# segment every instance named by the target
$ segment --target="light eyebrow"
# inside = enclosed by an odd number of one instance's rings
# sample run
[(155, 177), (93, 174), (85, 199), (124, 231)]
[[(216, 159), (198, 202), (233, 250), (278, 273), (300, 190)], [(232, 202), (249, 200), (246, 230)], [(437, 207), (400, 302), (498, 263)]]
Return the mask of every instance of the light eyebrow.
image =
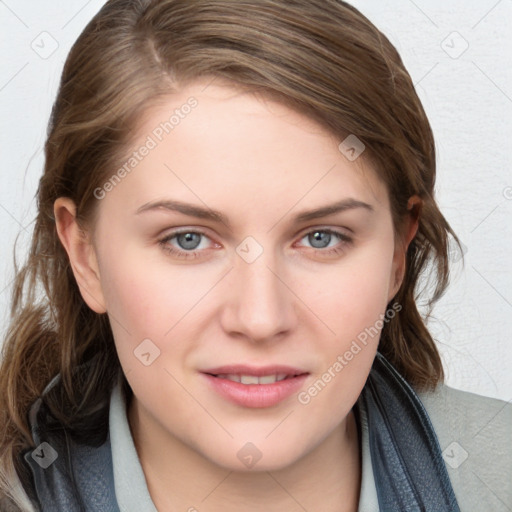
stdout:
[[(137, 209), (135, 213), (138, 215), (144, 212), (162, 209), (166, 210), (179, 212), (189, 216), (222, 223), (231, 229), (231, 225), (227, 217), (219, 211), (175, 200), (161, 200), (146, 203)], [(320, 218), (353, 209), (362, 208), (370, 212), (374, 212), (373, 206), (362, 201), (351, 198), (347, 198), (335, 203), (317, 208), (312, 210), (302, 212), (293, 217), (293, 222), (300, 223)]]

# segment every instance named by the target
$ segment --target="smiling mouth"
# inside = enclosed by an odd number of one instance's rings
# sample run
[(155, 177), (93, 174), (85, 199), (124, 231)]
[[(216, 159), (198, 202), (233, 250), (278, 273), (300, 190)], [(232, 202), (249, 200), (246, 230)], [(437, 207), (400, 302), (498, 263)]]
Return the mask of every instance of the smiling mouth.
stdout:
[(276, 365), (277, 367), (258, 368), (250, 367), (236, 367), (236, 365), (214, 368), (201, 372), (214, 392), (236, 405), (249, 408), (262, 408), (275, 406), (300, 390), (304, 383), (309, 373), (297, 368), (285, 367), (281, 365)]
[(246, 385), (254, 385), (271, 384), (296, 377), (297, 375), (293, 375), (282, 373), (275, 373), (277, 374), (262, 375), (262, 376), (239, 374), (208, 374), (214, 377), (221, 379), (225, 379), (234, 382), (240, 383)]

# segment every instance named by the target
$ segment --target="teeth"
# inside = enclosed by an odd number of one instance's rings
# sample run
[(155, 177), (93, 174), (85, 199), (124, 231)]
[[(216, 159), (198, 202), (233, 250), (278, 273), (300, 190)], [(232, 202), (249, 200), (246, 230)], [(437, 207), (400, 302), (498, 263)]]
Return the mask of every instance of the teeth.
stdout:
[(258, 384), (259, 382), (259, 378), (256, 376), (245, 375), (241, 375), (240, 378), (240, 383), (245, 384)]
[(277, 375), (266, 375), (268, 376), (263, 376), (259, 377), (259, 383), (262, 384), (271, 384), (277, 381), (276, 380)]
[(217, 375), (218, 378), (230, 380), (236, 382), (240, 382), (240, 375), (234, 374), (221, 374)]
[(229, 380), (247, 385), (262, 384), (271, 384), (280, 381), (284, 380), (288, 375), (284, 373), (279, 373), (277, 374), (267, 375), (258, 377), (258, 376), (249, 375), (229, 374), (220, 374), (216, 377), (220, 378)]

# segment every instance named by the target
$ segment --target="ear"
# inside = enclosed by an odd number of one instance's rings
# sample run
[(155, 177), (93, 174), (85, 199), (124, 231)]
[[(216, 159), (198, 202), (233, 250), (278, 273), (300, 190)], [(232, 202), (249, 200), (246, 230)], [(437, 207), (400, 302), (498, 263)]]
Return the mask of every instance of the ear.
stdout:
[(71, 267), (82, 296), (84, 300), (91, 309), (97, 313), (106, 313), (105, 302), (100, 282), (99, 268), (96, 254), (89, 235), (79, 226), (76, 217), (76, 206), (70, 198), (60, 197), (54, 202), (54, 214), (58, 236), (68, 255)]
[(419, 196), (415, 195), (409, 198), (407, 207), (408, 213), (404, 221), (403, 230), (399, 239), (396, 244), (393, 262), (393, 270), (390, 285), (390, 292), (388, 302), (399, 290), (404, 278), (406, 270), (406, 258), (407, 250), (411, 242), (414, 238), (417, 232), (419, 224), (419, 220), (423, 203), (422, 199)]

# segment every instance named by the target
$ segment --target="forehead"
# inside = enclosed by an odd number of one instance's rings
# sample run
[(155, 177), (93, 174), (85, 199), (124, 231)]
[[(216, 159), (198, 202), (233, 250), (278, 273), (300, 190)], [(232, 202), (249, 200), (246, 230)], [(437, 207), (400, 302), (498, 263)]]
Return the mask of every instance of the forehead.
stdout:
[(387, 189), (362, 156), (351, 161), (340, 148), (342, 141), (311, 119), (273, 100), (226, 84), (195, 82), (164, 98), (143, 113), (137, 131), (137, 135), (125, 159), (122, 182), (109, 194), (109, 201), (116, 199), (128, 202), (132, 210), (147, 202), (170, 195), (184, 200), (218, 207), (223, 210), (231, 205), (244, 211), (247, 216), (285, 209), (315, 207), (322, 203), (330, 203), (349, 197), (374, 203), (385, 209), (388, 205)]

